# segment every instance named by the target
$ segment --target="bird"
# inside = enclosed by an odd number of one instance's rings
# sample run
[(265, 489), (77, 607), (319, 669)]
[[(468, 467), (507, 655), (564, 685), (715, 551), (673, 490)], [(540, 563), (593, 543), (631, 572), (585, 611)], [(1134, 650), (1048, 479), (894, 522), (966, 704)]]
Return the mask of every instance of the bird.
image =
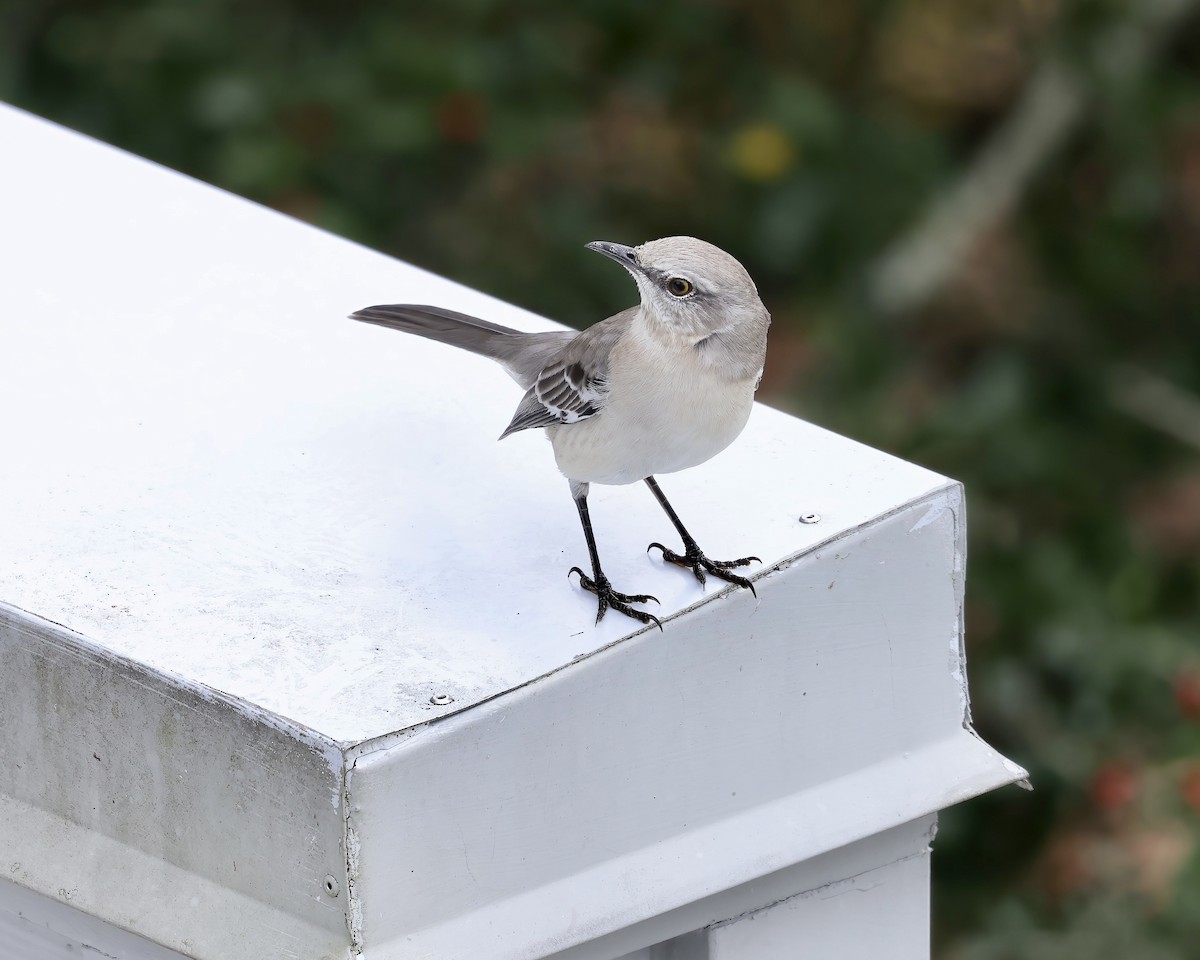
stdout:
[(557, 466), (568, 481), (587, 545), (592, 575), (573, 565), (567, 575), (578, 574), (580, 586), (597, 597), (597, 625), (609, 609), (662, 629), (661, 619), (634, 604), (660, 603), (653, 595), (619, 593), (603, 572), (588, 507), (590, 484), (646, 484), (682, 539), (682, 553), (655, 541), (646, 550), (660, 549), (663, 560), (690, 570), (703, 586), (708, 574), (757, 594), (750, 580), (731, 571), (762, 560), (752, 556), (724, 562), (709, 559), (682, 523), (655, 477), (697, 466), (725, 449), (743, 431), (763, 372), (770, 317), (747, 270), (733, 256), (714, 245), (693, 237), (676, 235), (632, 246), (608, 241), (591, 241), (585, 247), (619, 263), (633, 277), (641, 302), (581, 331), (524, 332), (439, 306), (387, 303), (356, 310), (350, 318), (451, 345), (497, 361), (525, 392), (500, 440), (522, 430), (542, 429), (550, 441)]

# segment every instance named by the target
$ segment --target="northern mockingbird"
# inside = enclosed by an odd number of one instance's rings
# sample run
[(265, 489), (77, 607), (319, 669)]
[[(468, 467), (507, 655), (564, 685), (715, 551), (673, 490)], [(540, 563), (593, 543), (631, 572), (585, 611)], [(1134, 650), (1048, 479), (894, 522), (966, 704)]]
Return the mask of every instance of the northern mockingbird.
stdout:
[(691, 570), (702, 584), (707, 574), (755, 591), (750, 581), (729, 571), (758, 560), (757, 556), (717, 562), (704, 555), (660, 489), (653, 475), (686, 469), (708, 460), (732, 442), (747, 422), (763, 367), (770, 318), (748, 273), (736, 259), (709, 243), (687, 236), (650, 241), (637, 247), (599, 241), (586, 246), (620, 263), (634, 277), (642, 302), (583, 331), (527, 333), (432, 305), (377, 305), (354, 312), (351, 317), (452, 345), (496, 360), (526, 392), (500, 439), (520, 430), (543, 427), (552, 444), (557, 466), (569, 481), (589, 551), (593, 576), (574, 566), (582, 587), (598, 596), (597, 624), (610, 607), (643, 623), (661, 625), (657, 617), (630, 605), (658, 599), (616, 592), (602, 570), (587, 504), (589, 485), (645, 482), (682, 537), (682, 554), (654, 542), (665, 560)]

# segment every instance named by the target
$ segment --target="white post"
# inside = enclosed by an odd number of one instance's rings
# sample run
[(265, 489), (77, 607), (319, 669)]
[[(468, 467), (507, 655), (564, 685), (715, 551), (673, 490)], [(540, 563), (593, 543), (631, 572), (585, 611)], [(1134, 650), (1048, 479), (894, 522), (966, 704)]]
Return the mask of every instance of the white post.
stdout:
[(845, 875), (840, 879), (828, 880), (819, 886), (708, 928), (708, 960), (794, 960), (801, 944), (806, 954), (816, 957), (836, 957), (840, 960), (876, 960), (882, 956), (895, 960), (916, 960), (929, 957), (929, 848), (935, 817), (931, 814), (872, 839), (874, 845), (894, 844), (895, 860), (859, 871), (835, 862), (849, 853), (847, 847), (833, 853), (827, 866), (827, 876)]
[[(642, 487), (593, 489), (592, 509), (607, 573), (619, 589), (659, 596), (664, 632), (612, 615), (593, 627), (595, 603), (565, 576), (587, 557), (572, 502), (543, 439), (530, 433), (493, 443), (519, 397), (503, 373), (477, 358), (347, 321), (348, 311), (375, 302), (433, 302), (531, 330), (549, 322), (11, 109), (0, 109), (0, 261), (5, 272), (0, 421), (0, 928), (77, 944), (107, 929), (112, 956), (152, 956), (120, 944), (123, 930), (185, 957), (404, 958), (769, 958), (795, 955), (866, 956), (920, 957), (928, 953), (928, 846), (936, 810), (1024, 775), (971, 732), (961, 642), (964, 536), (963, 493), (957, 483), (763, 407), (734, 447), (708, 465), (662, 481), (678, 511), (713, 555), (761, 555), (758, 595), (708, 585), (645, 555), (646, 543), (672, 535), (668, 521)], [(863, 939), (868, 915), (880, 936)]]

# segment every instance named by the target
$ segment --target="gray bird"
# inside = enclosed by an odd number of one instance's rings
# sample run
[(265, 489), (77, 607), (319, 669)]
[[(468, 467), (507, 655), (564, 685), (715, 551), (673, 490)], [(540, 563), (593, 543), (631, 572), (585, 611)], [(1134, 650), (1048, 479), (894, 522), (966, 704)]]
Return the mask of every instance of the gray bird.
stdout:
[(708, 574), (755, 592), (750, 580), (730, 572), (759, 558), (715, 562), (704, 555), (667, 500), (653, 476), (697, 466), (725, 448), (738, 436), (748, 419), (764, 363), (769, 316), (748, 273), (736, 259), (709, 243), (690, 237), (670, 237), (633, 247), (598, 240), (586, 246), (620, 263), (634, 277), (642, 302), (582, 331), (527, 333), (435, 306), (398, 304), (367, 307), (352, 314), (352, 318), (425, 337), (489, 357), (499, 363), (526, 392), (500, 439), (520, 430), (543, 427), (551, 442), (558, 467), (569, 481), (588, 547), (593, 576), (574, 566), (582, 587), (598, 596), (597, 624), (610, 607), (643, 623), (661, 625), (657, 617), (630, 605), (658, 600), (650, 596), (617, 593), (602, 571), (587, 504), (589, 484), (646, 483), (682, 537), (682, 554), (654, 542), (666, 561), (690, 569), (702, 584)]

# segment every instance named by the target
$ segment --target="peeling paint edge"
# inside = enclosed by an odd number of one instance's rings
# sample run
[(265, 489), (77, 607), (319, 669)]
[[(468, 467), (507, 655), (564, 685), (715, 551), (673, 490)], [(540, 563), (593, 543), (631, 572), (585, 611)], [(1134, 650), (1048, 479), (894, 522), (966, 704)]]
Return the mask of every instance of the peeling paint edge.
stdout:
[(346, 765), (342, 791), (343, 813), (343, 839), (345, 859), (347, 902), (345, 917), (350, 940), (350, 956), (361, 956), (363, 952), (363, 920), (361, 895), (358, 889), (360, 870), (361, 841), (352, 821), (352, 782), (355, 766), (354, 761)]
[[(955, 546), (953, 572), (956, 601), (956, 622), (954, 635), (951, 639), (950, 661), (952, 677), (959, 683), (962, 708), (962, 724), (965, 731), (982, 743), (986, 743), (974, 727), (972, 716), (968, 675), (965, 630), (965, 601), (967, 550), (965, 489), (961, 483), (956, 483), (953, 497), (947, 500), (952, 514)], [(1027, 770), (1003, 755), (998, 755), (1017, 786), (1030, 792), (1034, 789)], [(924, 524), (919, 523), (915, 529)]]
[(952, 520), (953, 542), (953, 562), (951, 574), (955, 600), (955, 621), (949, 654), (951, 676), (958, 685), (962, 714), (962, 724), (968, 732), (975, 734), (972, 718), (967, 667), (965, 632), (965, 601), (967, 553), (965, 488), (957, 483), (953, 495), (947, 504)]

